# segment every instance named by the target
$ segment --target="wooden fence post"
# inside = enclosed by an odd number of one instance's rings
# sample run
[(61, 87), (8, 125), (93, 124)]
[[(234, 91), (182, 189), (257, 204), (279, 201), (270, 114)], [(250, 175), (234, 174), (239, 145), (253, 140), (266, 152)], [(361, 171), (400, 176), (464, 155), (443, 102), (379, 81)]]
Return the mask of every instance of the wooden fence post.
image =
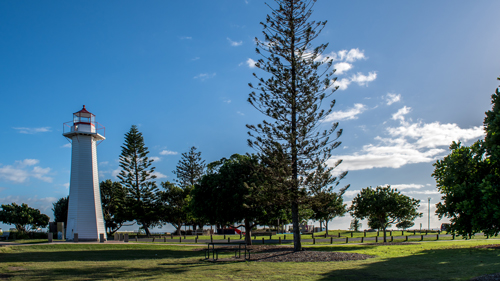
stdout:
[(378, 240), (378, 236), (375, 237), (375, 241), (377, 244)]
[(348, 237), (346, 237), (346, 245), (348, 242)]
[(361, 243), (363, 243), (364, 239), (364, 237), (361, 237)]
[(313, 244), (315, 244), (315, 238), (313, 236), (312, 240), (313, 238)]
[(262, 244), (265, 244), (264, 239), (263, 237), (262, 240)]

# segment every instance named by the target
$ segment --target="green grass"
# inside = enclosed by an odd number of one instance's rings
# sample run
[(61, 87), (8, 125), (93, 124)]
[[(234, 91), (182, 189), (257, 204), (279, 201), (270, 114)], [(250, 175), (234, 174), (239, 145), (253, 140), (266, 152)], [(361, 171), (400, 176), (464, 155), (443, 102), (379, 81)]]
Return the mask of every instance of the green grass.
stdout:
[(466, 280), (479, 275), (500, 272), (500, 250), (472, 248), (473, 246), (487, 244), (500, 244), (500, 239), (476, 239), (464, 241), (460, 239), (453, 241), (425, 242), (412, 245), (391, 246), (354, 244), (318, 245), (314, 246), (314, 250), (352, 252), (372, 255), (376, 258), (361, 261), (302, 263), (234, 262), (210, 262), (204, 260), (204, 253), (192, 250), (200, 247), (177, 246), (165, 244), (54, 244), (4, 247), (0, 248), (0, 278), (8, 278), (12, 280), (66, 280), (137, 279), (160, 280), (168, 279), (183, 280)]

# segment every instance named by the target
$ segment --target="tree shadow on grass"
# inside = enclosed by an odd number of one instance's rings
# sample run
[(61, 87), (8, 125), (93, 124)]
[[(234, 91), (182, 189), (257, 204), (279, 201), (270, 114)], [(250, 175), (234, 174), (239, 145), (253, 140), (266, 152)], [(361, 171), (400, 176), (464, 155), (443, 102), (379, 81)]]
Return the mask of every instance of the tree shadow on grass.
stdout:
[(109, 250), (90, 250), (82, 249), (81, 251), (71, 250), (48, 251), (48, 252), (39, 251), (33, 252), (28, 251), (14, 252), (7, 252), (0, 254), (0, 263), (7, 262), (49, 262), (72, 261), (114, 261), (137, 260), (152, 259), (175, 258), (191, 258), (196, 257), (203, 258), (205, 254), (201, 251), (199, 251), (160, 249), (142, 249), (127, 249), (121, 250), (117, 249)]
[(345, 269), (333, 270), (324, 274), (320, 280), (390, 280), (394, 281), (399, 280), (465, 280), (486, 274), (500, 272), (500, 250), (488, 249), (466, 248), (451, 248), (449, 249), (436, 249), (424, 250), (408, 256), (401, 257), (389, 258), (375, 262), (369, 262), (361, 265), (355, 269)]

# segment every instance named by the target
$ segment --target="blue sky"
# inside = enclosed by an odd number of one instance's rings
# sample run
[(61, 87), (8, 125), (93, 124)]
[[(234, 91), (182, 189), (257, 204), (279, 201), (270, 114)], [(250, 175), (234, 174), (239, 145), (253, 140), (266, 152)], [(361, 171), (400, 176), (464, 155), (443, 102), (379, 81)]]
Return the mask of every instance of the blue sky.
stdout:
[[(62, 135), (62, 124), (84, 105), (106, 129), (106, 140), (98, 146), (100, 180), (115, 179), (124, 134), (135, 124), (143, 134), (151, 156), (155, 157), (159, 181), (174, 180), (173, 171), (182, 154), (192, 146), (198, 147), (207, 163), (237, 153), (253, 152), (247, 145), (246, 124), (256, 124), (264, 118), (246, 102), (250, 90), (247, 83), (255, 81), (251, 73), (263, 74), (251, 64), (256, 59), (254, 37), (262, 38), (260, 23), (270, 11), (263, 0), (229, 0), (199, 1), (1, 1), (0, 9), (0, 110), (3, 121), (0, 126), (0, 203), (27, 203), (52, 217), (52, 202), (68, 194), (71, 153), (68, 142)], [(483, 136), (482, 123), (485, 111), (491, 109), (490, 96), (498, 85), (496, 79), (500, 74), (498, 23), (499, 1), (343, 1), (319, 0), (314, 9), (313, 20), (329, 20), (315, 44), (329, 43), (326, 54), (335, 57), (339, 89), (334, 95), (337, 103), (329, 122), (338, 121), (343, 129), (342, 144), (334, 153), (336, 158), (345, 159), (339, 168), (350, 172), (341, 184), (352, 184), (344, 198), (348, 202), (363, 187), (390, 184), (408, 195), (425, 201), (420, 208), (426, 215), (415, 223), (427, 226), (427, 197), (434, 204), (440, 201), (432, 174), (432, 163), (444, 156), (451, 141), (460, 140), (468, 144)], [(347, 228), (350, 218), (345, 216), (330, 223), (330, 228)], [(438, 227), (440, 223), (433, 214), (430, 227)]]

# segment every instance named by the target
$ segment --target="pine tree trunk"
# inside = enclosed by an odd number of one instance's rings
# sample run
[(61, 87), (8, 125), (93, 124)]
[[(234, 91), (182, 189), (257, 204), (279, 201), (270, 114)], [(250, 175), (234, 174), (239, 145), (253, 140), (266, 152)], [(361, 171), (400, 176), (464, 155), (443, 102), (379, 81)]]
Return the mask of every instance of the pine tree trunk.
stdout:
[(327, 236), (328, 234), (328, 221), (325, 221), (326, 233)]

